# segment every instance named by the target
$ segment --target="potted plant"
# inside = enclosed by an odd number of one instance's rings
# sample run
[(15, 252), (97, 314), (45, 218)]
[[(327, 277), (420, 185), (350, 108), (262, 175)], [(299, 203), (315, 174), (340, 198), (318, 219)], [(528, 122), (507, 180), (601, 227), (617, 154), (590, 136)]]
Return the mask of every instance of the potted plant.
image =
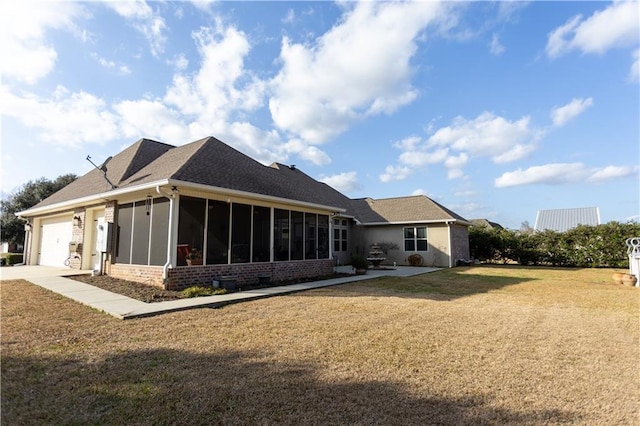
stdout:
[(202, 256), (202, 252), (201, 251), (194, 248), (185, 256), (186, 261), (188, 266), (197, 265), (202, 265), (203, 263)]
[(355, 269), (357, 275), (358, 274), (366, 274), (367, 269), (369, 265), (369, 263), (365, 257), (363, 256), (355, 255), (357, 256), (352, 256), (351, 260), (351, 264), (354, 269)]

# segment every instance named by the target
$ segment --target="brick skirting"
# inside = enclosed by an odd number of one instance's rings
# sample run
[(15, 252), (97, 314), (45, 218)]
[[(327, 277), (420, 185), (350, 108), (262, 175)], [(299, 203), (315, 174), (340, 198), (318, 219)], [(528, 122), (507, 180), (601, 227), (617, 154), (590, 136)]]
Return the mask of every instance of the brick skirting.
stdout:
[(167, 282), (163, 284), (162, 275), (163, 268), (159, 266), (148, 266), (117, 264), (110, 265), (109, 275), (118, 278), (136, 282), (140, 282), (172, 290), (180, 290), (195, 285), (211, 285), (214, 279), (219, 279), (224, 276), (232, 276), (236, 278), (238, 286), (255, 284), (259, 282), (260, 277), (269, 277), (271, 282), (278, 282), (299, 279), (332, 275), (334, 263), (329, 259), (322, 260), (312, 260), (266, 263), (239, 264), (227, 265), (183, 266), (169, 269)]

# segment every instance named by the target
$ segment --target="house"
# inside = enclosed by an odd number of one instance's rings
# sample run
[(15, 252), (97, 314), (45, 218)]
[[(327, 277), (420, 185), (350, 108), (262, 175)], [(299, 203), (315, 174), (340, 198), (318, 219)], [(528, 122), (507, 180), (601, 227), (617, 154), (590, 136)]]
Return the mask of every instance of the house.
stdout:
[(217, 277), (234, 276), (240, 284), (258, 282), (262, 277), (277, 281), (332, 274), (335, 263), (348, 264), (352, 254), (366, 254), (371, 244), (385, 241), (398, 247), (388, 252), (387, 263), (406, 264), (409, 254), (420, 253), (429, 265), (448, 267), (469, 256), (467, 227), (471, 224), (460, 216), (425, 196), (373, 200), (369, 198), (352, 200), (329, 186), (310, 177), (295, 167), (276, 163), (265, 166), (214, 138), (209, 137), (178, 147), (147, 139), (140, 140), (35, 206), (17, 214), (26, 220), (25, 264), (50, 265), (94, 270), (115, 277), (177, 289), (196, 284), (210, 283)]
[(496, 222), (489, 221), (488, 219), (482, 218), (480, 219), (471, 219), (470, 221), (472, 225), (472, 226), (481, 227), (489, 229), (495, 229), (500, 230), (505, 228)]
[(588, 207), (584, 208), (571, 208), (561, 209), (539, 210), (537, 214), (534, 229), (535, 232), (541, 232), (545, 230), (551, 230), (559, 232), (564, 232), (580, 225), (588, 225), (595, 226), (600, 224), (600, 215), (598, 207)]

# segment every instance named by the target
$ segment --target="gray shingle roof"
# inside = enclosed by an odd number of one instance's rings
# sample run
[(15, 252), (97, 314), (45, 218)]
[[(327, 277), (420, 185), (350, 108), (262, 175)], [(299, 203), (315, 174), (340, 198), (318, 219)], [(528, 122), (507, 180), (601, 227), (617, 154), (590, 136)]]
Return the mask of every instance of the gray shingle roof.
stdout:
[(442, 221), (453, 220), (467, 222), (463, 217), (445, 207), (426, 196), (422, 195), (414, 196), (380, 199), (367, 198), (355, 200), (351, 202), (356, 217), (363, 223), (391, 223), (425, 221)]
[[(422, 221), (466, 220), (450, 210), (425, 196), (414, 196), (374, 200), (370, 198), (352, 200), (328, 185), (312, 178), (298, 169), (277, 163), (266, 166), (212, 137), (208, 137), (177, 147), (146, 139), (140, 140), (113, 157), (107, 165), (107, 176), (120, 190), (165, 180), (179, 181), (263, 195), (343, 209), (347, 215), (355, 216), (361, 223), (384, 223)], [(110, 191), (111, 187), (105, 180), (100, 171), (94, 169), (34, 207), (43, 207)]]
[(596, 207), (587, 207), (585, 208), (578, 208), (558, 209), (542, 210), (538, 211), (534, 228), (535, 231), (554, 230), (554, 231), (563, 232), (581, 225), (600, 225), (600, 220), (599, 209)]
[[(107, 165), (107, 178), (117, 186), (121, 187), (124, 180), (158, 158), (174, 146), (147, 139), (141, 139), (112, 158)], [(36, 205), (34, 208), (48, 206), (62, 202), (97, 194), (111, 190), (111, 187), (104, 178), (101, 171), (92, 168), (92, 170)]]
[(473, 226), (480, 227), (490, 228), (495, 229), (504, 229), (501, 225), (495, 222), (490, 221), (487, 219), (483, 218), (481, 219), (470, 219), (470, 223), (471, 222)]

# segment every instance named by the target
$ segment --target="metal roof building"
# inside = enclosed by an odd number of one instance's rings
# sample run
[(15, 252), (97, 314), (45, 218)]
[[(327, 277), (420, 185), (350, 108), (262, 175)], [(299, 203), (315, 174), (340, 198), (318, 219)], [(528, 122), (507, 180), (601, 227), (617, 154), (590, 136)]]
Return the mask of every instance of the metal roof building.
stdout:
[(534, 228), (535, 232), (541, 232), (545, 230), (551, 230), (559, 232), (564, 232), (580, 225), (590, 225), (594, 226), (600, 224), (600, 215), (598, 207), (587, 207), (583, 208), (574, 208), (562, 209), (540, 210), (538, 211)]

